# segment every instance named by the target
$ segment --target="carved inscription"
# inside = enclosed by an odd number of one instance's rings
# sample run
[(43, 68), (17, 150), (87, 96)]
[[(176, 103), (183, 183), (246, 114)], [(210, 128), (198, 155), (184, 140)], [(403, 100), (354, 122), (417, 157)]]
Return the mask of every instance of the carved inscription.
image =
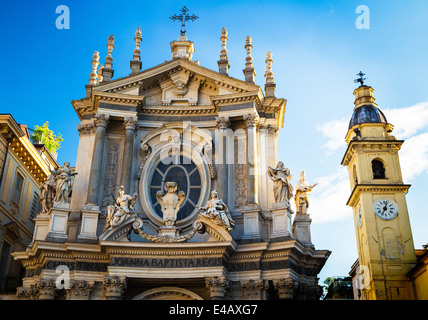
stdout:
[(144, 268), (182, 268), (205, 267), (211, 267), (222, 266), (222, 258), (197, 258), (185, 259), (187, 258), (179, 259), (165, 259), (143, 258), (126, 258), (114, 257), (111, 262), (111, 266), (133, 267)]

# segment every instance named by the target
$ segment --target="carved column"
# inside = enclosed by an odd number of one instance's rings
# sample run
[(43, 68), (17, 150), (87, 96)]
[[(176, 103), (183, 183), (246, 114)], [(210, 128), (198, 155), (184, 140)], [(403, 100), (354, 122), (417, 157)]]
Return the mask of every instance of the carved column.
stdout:
[(259, 121), (259, 117), (255, 114), (248, 114), (243, 117), (246, 123), (247, 129), (247, 151), (248, 149), (247, 158), (247, 181), (248, 185), (247, 192), (247, 201), (249, 205), (253, 204), (257, 204), (257, 173), (256, 169), (257, 165), (257, 131), (256, 127)]
[(77, 280), (71, 280), (70, 283), (70, 287), (71, 288), (66, 291), (67, 295), (67, 300), (89, 300), (89, 296), (92, 291), (94, 287), (95, 282), (93, 281)]
[(210, 296), (211, 300), (223, 300), (225, 299), (225, 295), (230, 286), (229, 285), (229, 281), (223, 276), (219, 277), (205, 278), (206, 287), (208, 288), (210, 292)]
[(96, 128), (94, 146), (92, 161), (88, 191), (87, 205), (94, 206), (98, 206), (99, 189), (101, 182), (101, 174), (105, 140), (106, 128), (108, 124), (109, 116), (104, 114), (96, 114), (95, 124)]
[(228, 205), (228, 174), (227, 151), (227, 131), (230, 126), (230, 121), (228, 117), (216, 117), (218, 132), (218, 136), (216, 149), (216, 163), (218, 171), (217, 180), (218, 183), (216, 187), (218, 193), (220, 198)]
[(126, 278), (127, 277), (113, 276), (106, 276), (103, 283), (104, 287), (104, 292), (106, 301), (107, 300), (122, 300), (127, 287)]
[(55, 280), (51, 279), (45, 279), (47, 280), (42, 279), (37, 285), (38, 293), (37, 293), (39, 301), (40, 300), (53, 300), (55, 296), (56, 285)]
[(281, 279), (273, 280), (273, 284), (275, 289), (277, 292), (279, 299), (293, 299), (297, 283), (295, 283), (292, 279), (288, 278), (289, 279)]
[(124, 117), (125, 137), (125, 143), (124, 148), (122, 168), (121, 177), (121, 185), (124, 186), (125, 193), (130, 193), (130, 187), (132, 167), (133, 152), (134, 148), (135, 131), (137, 127), (138, 122), (136, 117)]

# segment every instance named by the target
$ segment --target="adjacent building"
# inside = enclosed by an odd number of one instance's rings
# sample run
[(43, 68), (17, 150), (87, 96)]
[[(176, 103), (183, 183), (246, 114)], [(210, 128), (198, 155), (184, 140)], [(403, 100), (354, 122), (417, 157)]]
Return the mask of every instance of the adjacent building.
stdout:
[(49, 151), (42, 145), (35, 145), (31, 142), (29, 131), (25, 125), (18, 124), (10, 114), (0, 114), (0, 291), (5, 292), (15, 292), (17, 287), (22, 281), (25, 271), (20, 262), (13, 259), (12, 252), (25, 250), (32, 240), (34, 228), (34, 220), (40, 211), (40, 187), (52, 170), (56, 169), (58, 165)]

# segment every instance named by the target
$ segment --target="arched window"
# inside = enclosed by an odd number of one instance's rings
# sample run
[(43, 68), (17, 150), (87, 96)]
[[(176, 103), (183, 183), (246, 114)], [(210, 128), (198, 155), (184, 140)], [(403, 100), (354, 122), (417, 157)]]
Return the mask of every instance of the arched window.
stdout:
[(385, 179), (385, 169), (383, 163), (379, 160), (373, 160), (372, 163), (373, 178), (376, 179)]

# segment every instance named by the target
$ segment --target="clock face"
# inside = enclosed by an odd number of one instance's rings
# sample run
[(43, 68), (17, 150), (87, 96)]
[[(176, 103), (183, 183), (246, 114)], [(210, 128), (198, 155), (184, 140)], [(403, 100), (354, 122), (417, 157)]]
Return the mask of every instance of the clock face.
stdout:
[(357, 217), (357, 223), (359, 228), (361, 227), (362, 223), (362, 214), (361, 203), (358, 208)]
[(398, 214), (398, 206), (395, 202), (394, 200), (385, 198), (379, 198), (374, 201), (373, 205), (373, 209), (376, 215), (382, 219), (387, 220), (391, 220), (395, 218)]

